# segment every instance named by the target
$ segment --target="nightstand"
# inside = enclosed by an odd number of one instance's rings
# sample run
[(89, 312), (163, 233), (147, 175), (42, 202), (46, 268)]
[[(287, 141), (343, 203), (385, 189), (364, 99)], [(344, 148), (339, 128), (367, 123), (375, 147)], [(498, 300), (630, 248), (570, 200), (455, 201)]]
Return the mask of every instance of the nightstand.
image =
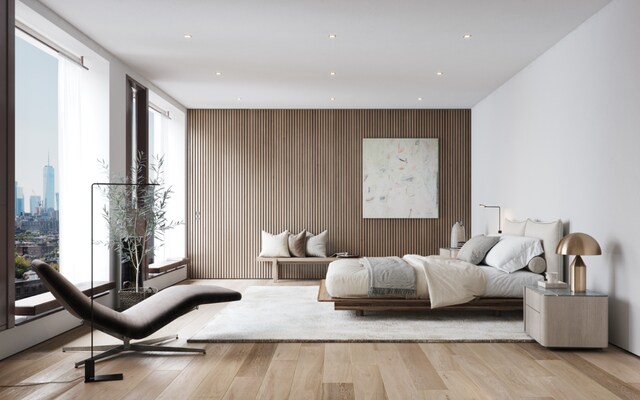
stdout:
[(567, 347), (606, 348), (608, 344), (608, 296), (590, 291), (583, 293), (573, 293), (568, 289), (545, 289), (537, 286), (529, 285), (524, 288), (524, 321), (526, 333), (542, 345), (546, 347)]
[(449, 248), (451, 247), (443, 248), (441, 247), (439, 250), (439, 255), (444, 257), (451, 258), (457, 258), (460, 248)]

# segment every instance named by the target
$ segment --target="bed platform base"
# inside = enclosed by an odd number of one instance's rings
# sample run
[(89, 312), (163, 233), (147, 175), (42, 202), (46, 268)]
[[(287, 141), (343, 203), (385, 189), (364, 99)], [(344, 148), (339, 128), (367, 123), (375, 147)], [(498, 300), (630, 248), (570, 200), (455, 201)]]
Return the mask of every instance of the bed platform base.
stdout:
[[(378, 298), (335, 298), (330, 296), (326, 289), (325, 280), (322, 280), (319, 287), (318, 302), (334, 302), (334, 310), (354, 310), (358, 316), (363, 316), (365, 311), (406, 311), (427, 310), (432, 311), (429, 299)], [(523, 300), (519, 298), (479, 298), (464, 304), (445, 307), (441, 309), (471, 310), (510, 311), (523, 311)]]

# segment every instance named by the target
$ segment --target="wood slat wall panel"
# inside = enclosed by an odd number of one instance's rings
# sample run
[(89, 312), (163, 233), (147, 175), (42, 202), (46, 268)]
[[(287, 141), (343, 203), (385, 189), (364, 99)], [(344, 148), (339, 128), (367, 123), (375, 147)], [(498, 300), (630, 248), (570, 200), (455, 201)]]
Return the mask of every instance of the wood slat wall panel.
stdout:
[[(471, 110), (205, 110), (188, 110), (188, 147), (187, 154), (188, 176), (188, 256), (191, 260), (190, 273), (191, 278), (271, 278), (270, 265), (255, 262), (260, 250), (261, 230), (277, 233), (285, 229), (295, 232), (306, 229), (314, 233), (329, 229), (329, 253), (341, 250), (367, 256), (400, 255), (410, 253), (437, 254), (438, 248), (449, 244), (451, 227), (457, 219), (470, 225), (470, 131)], [(439, 219), (362, 219), (362, 138), (393, 138), (439, 138)], [(326, 271), (326, 266), (281, 266), (281, 278), (321, 278)]]

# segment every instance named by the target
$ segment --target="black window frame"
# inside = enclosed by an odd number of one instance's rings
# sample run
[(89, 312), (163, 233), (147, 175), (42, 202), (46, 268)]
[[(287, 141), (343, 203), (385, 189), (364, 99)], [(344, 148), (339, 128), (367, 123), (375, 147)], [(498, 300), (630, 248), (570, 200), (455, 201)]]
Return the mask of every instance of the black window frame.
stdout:
[[(126, 79), (126, 172), (128, 182), (138, 182), (149, 183), (149, 151), (148, 147), (149, 141), (149, 92), (147, 88), (128, 75), (127, 74)], [(139, 169), (140, 175), (135, 178), (131, 176), (131, 168), (135, 159), (139, 153), (142, 154), (144, 162), (143, 168)], [(149, 275), (148, 271), (149, 259), (145, 256), (142, 264), (141, 273), (143, 280), (148, 279)], [(145, 188), (140, 187), (139, 190), (145, 190)], [(138, 196), (139, 200), (143, 196)]]
[(0, 331), (15, 327), (15, 285), (14, 280), (15, 259), (14, 255), (15, 237), (15, 109), (14, 101), (15, 91), (15, 8), (14, 0), (6, 0), (0, 8), (0, 161), (0, 190), (0, 260), (6, 260), (0, 263)]

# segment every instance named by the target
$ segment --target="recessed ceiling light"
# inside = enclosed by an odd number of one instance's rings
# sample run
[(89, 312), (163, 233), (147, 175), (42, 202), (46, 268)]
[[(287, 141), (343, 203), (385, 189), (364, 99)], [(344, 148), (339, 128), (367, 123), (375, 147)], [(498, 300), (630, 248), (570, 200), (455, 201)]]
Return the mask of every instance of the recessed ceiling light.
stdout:
[(335, 101), (335, 99), (336, 98), (332, 97), (331, 96), (330, 101)]
[(218, 71), (216, 72), (215, 73), (216, 76), (221, 76), (222, 74), (222, 73)]
[(419, 98), (416, 100), (421, 101), (424, 99), (422, 97), (417, 97)]
[(331, 39), (333, 39), (337, 38), (337, 35), (336, 34), (330, 34), (327, 36)]
[(473, 36), (470, 34), (464, 34), (463, 37), (465, 39), (469, 39)]
[(443, 72), (439, 71), (437, 72), (436, 73), (437, 76), (442, 76), (443, 74)]
[(238, 96), (237, 101), (241, 101), (242, 100), (240, 96), (239, 98)]
[(192, 35), (190, 34), (185, 34), (184, 37), (186, 39), (191, 39), (192, 37)]
[(330, 73), (331, 76), (335, 76), (337, 74), (333, 71), (331, 72)]

